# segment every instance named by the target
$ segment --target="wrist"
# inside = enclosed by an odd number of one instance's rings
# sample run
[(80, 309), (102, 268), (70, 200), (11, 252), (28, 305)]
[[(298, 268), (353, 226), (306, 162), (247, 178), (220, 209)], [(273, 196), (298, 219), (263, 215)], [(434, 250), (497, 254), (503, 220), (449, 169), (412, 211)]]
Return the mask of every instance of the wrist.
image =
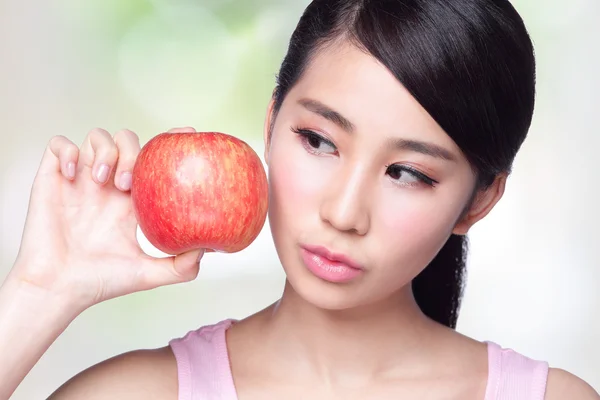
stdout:
[(55, 294), (24, 280), (15, 279), (15, 274), (11, 273), (0, 287), (0, 399), (10, 397), (14, 390), (61, 333), (65, 330), (77, 315), (76, 309), (67, 298)]
[(51, 320), (60, 325), (68, 325), (76, 316), (82, 312), (85, 308), (77, 304), (77, 302), (65, 295), (49, 291), (32, 283), (14, 276), (9, 275), (0, 289), (0, 308), (4, 317), (9, 318), (17, 318), (21, 319), (26, 318), (41, 319), (48, 323)]

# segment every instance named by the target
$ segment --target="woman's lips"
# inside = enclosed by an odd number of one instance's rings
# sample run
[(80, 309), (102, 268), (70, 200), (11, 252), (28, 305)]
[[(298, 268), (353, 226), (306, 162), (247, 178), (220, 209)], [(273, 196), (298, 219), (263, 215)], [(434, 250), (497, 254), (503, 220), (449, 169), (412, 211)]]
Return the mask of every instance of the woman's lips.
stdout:
[(364, 271), (360, 265), (348, 257), (342, 254), (331, 252), (327, 248), (320, 246), (303, 245), (301, 248), (301, 253), (303, 261), (308, 270), (318, 277), (329, 282), (339, 283), (348, 282), (360, 276)]

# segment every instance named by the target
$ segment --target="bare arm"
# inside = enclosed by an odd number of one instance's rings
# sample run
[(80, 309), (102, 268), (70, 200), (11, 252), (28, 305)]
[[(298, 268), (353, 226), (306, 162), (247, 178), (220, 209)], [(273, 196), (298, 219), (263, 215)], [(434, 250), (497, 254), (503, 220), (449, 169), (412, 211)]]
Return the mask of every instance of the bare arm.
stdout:
[(140, 350), (123, 354), (100, 363), (80, 373), (61, 386), (48, 400), (77, 400), (81, 399), (92, 400), (176, 400), (178, 396), (178, 385), (176, 359), (168, 346), (157, 350)]
[(566, 399), (575, 400), (600, 400), (600, 395), (588, 384), (581, 379), (566, 371), (552, 368), (549, 372), (548, 381), (545, 400), (562, 400)]
[(201, 250), (161, 259), (150, 257), (143, 252), (136, 240), (137, 224), (130, 199), (131, 173), (140, 148), (138, 136), (124, 129), (113, 136), (101, 129), (94, 129), (88, 135), (80, 149), (66, 137), (56, 136), (49, 142), (34, 181), (23, 235), (17, 259), (9, 275), (0, 289), (0, 400), (7, 400), (38, 360), (78, 314), (95, 304), (116, 297), (165, 285), (189, 281), (197, 277)]
[(53, 298), (33, 287), (7, 280), (0, 290), (0, 400), (8, 399), (20, 383), (54, 341), (64, 330), (72, 320), (71, 316), (65, 312), (68, 308), (66, 304), (57, 298)]

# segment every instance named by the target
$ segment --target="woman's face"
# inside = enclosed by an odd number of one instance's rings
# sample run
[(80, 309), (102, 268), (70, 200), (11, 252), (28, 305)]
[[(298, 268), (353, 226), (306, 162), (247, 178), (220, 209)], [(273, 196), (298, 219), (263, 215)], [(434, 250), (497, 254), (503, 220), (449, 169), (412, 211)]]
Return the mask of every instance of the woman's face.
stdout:
[[(324, 309), (346, 309), (382, 300), (409, 288), (411, 280), (422, 271), (442, 247), (455, 228), (473, 192), (475, 177), (466, 159), (453, 141), (387, 69), (370, 56), (350, 45), (341, 46), (321, 52), (313, 61), (303, 77), (289, 93), (276, 117), (271, 136), (267, 133), (270, 122), (270, 112), (265, 125), (266, 158), (269, 168), (270, 194), (269, 220), (277, 251), (291, 286), (306, 300)], [(327, 259), (340, 258), (327, 252), (347, 257), (336, 262)]]

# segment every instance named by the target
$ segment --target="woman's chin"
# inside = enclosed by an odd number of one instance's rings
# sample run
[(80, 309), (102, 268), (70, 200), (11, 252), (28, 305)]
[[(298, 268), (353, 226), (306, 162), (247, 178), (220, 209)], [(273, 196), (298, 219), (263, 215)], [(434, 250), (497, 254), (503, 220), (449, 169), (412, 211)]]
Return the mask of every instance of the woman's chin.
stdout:
[(287, 293), (292, 297), (296, 297), (320, 309), (335, 311), (349, 310), (363, 305), (360, 296), (357, 295), (358, 287), (354, 284), (344, 284), (328, 282), (321, 279), (311, 274), (293, 274), (301, 276), (291, 276), (288, 274), (287, 282), (289, 287), (285, 291), (291, 290), (295, 293)]

